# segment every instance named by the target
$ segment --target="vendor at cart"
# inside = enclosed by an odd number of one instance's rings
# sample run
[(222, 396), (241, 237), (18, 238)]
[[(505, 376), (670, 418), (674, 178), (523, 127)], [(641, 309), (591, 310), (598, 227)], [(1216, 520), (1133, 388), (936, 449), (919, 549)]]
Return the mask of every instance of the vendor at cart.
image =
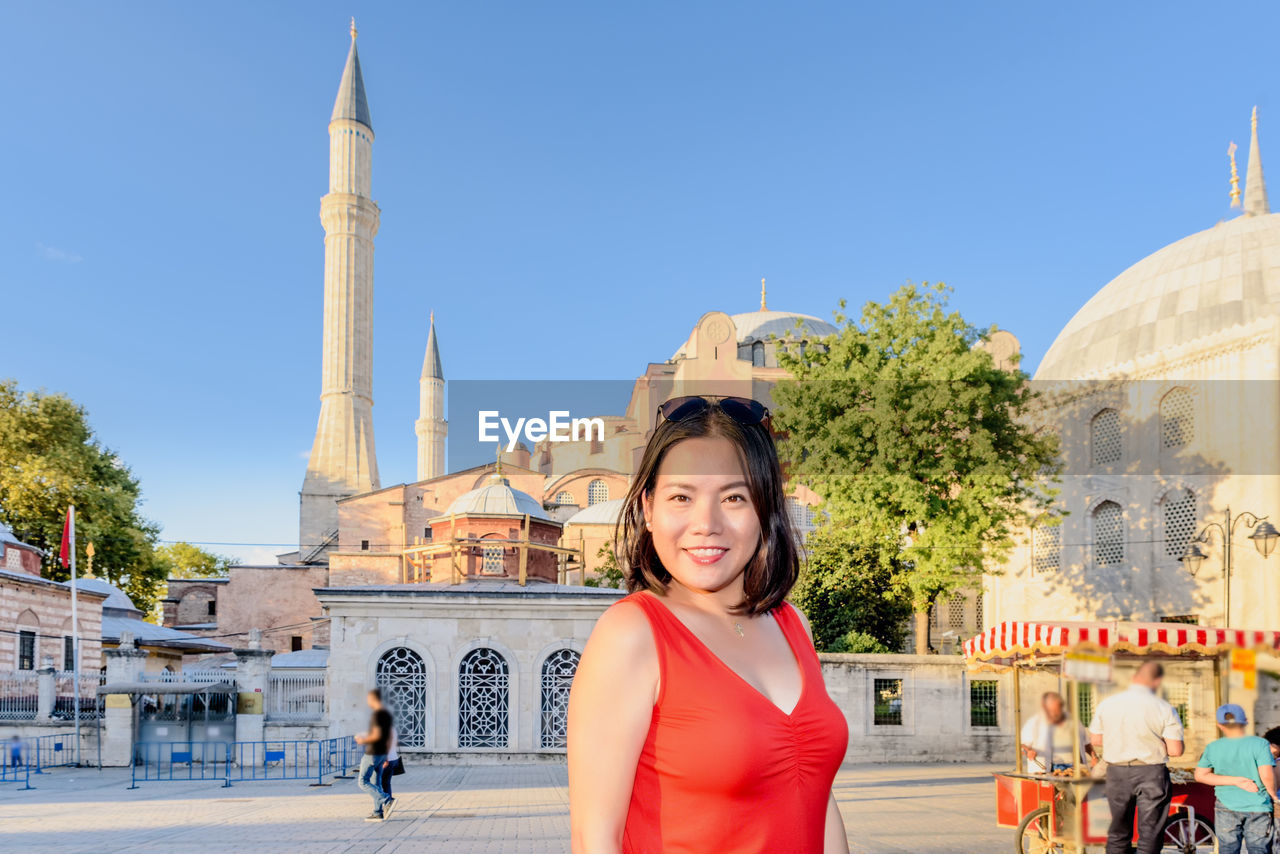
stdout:
[[(1060, 693), (1049, 691), (1041, 696), (1041, 711), (1026, 722), (1022, 729), (1020, 741), (1028, 762), (1028, 770), (1034, 773), (1047, 773), (1072, 767), (1079, 762), (1085, 761), (1086, 757), (1075, 752), (1075, 744), (1080, 744), (1083, 751), (1090, 757), (1094, 752), (1084, 727), (1066, 714), (1064, 699)], [(1078, 732), (1079, 742), (1072, 730), (1073, 726)]]

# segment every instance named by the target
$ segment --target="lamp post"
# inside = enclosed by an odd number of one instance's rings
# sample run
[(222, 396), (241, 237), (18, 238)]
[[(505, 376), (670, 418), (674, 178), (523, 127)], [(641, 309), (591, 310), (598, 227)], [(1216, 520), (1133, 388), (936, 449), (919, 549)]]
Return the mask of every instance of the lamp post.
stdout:
[(1204, 526), (1190, 542), (1184, 555), (1179, 558), (1194, 578), (1208, 553), (1201, 545), (1209, 545), (1211, 531), (1215, 528), (1222, 537), (1224, 552), (1223, 560), (1224, 592), (1224, 627), (1230, 628), (1230, 580), (1233, 567), (1232, 538), (1236, 525), (1243, 520), (1254, 531), (1249, 536), (1264, 559), (1268, 558), (1280, 537), (1280, 532), (1267, 519), (1248, 512), (1241, 513), (1233, 517), (1229, 505), (1226, 510), (1224, 523), (1211, 522)]

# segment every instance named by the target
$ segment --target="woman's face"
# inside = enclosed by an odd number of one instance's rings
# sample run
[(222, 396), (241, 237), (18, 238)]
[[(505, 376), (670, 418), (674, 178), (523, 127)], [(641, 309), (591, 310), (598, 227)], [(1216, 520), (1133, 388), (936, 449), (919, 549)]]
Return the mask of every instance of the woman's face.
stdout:
[(674, 580), (690, 590), (715, 592), (736, 582), (759, 545), (761, 530), (739, 453), (733, 443), (723, 437), (696, 437), (682, 440), (669, 448), (656, 476), (653, 492), (644, 497), (643, 508), (657, 555)]

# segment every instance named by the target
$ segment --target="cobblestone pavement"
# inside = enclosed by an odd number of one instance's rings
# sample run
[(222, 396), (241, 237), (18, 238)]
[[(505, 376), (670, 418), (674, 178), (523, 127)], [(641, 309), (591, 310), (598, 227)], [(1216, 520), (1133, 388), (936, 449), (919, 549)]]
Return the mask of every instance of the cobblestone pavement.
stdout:
[[(372, 852), (417, 851), (462, 854), (536, 854), (567, 851), (568, 816), (566, 771), (563, 764), (411, 767), (395, 781), (397, 805), (391, 818), (381, 823), (364, 823), (371, 801), (349, 780), (337, 780), (331, 787), (311, 788), (299, 781), (238, 783), (226, 789), (213, 782), (148, 783), (130, 791), (128, 770), (55, 769), (31, 780), (35, 790), (23, 791), (11, 783), (0, 784), (0, 849), (19, 851), (100, 852), (146, 851), (189, 852), (254, 848), (274, 852)], [(921, 766), (860, 766), (842, 768), (836, 782), (836, 796), (848, 826), (853, 854), (895, 854), (918, 851), (975, 854), (1005, 850), (1012, 842), (1012, 831), (995, 828), (990, 767), (967, 765)]]

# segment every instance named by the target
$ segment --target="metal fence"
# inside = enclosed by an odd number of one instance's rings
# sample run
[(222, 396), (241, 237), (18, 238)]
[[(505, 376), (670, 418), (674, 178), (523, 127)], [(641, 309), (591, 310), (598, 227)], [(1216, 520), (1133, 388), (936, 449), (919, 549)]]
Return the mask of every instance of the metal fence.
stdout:
[(217, 670), (189, 668), (185, 668), (181, 671), (171, 671), (167, 670), (156, 673), (143, 674), (140, 681), (161, 683), (180, 682), (215, 683), (234, 680), (234, 674)]
[(26, 738), (27, 750), (27, 761), (34, 773), (41, 774), (45, 768), (74, 766), (76, 762), (75, 739), (74, 734), (56, 734)]
[(363, 750), (351, 736), (330, 739), (241, 742), (151, 742), (136, 744), (130, 788), (137, 788), (140, 783), (198, 780), (216, 780), (229, 788), (233, 783), (269, 780), (309, 780), (313, 786), (324, 785), (327, 777), (344, 778), (359, 765)]
[(325, 714), (325, 673), (270, 673), (264, 711), (266, 719), (274, 721), (322, 721)]
[(17, 672), (0, 675), (0, 720), (35, 720), (38, 709), (38, 675), (33, 672)]
[(32, 789), (29, 779), (32, 768), (25, 761), (19, 764), (12, 763), (8, 751), (9, 746), (5, 745), (5, 754), (0, 762), (0, 783), (21, 783), (23, 789)]
[(55, 675), (55, 699), (51, 717), (62, 720), (73, 720), (78, 699), (81, 721), (97, 719), (100, 712), (96, 690), (103, 678), (97, 673), (80, 675), (80, 687), (78, 693), (75, 689), (75, 675), (73, 671), (57, 671)]

